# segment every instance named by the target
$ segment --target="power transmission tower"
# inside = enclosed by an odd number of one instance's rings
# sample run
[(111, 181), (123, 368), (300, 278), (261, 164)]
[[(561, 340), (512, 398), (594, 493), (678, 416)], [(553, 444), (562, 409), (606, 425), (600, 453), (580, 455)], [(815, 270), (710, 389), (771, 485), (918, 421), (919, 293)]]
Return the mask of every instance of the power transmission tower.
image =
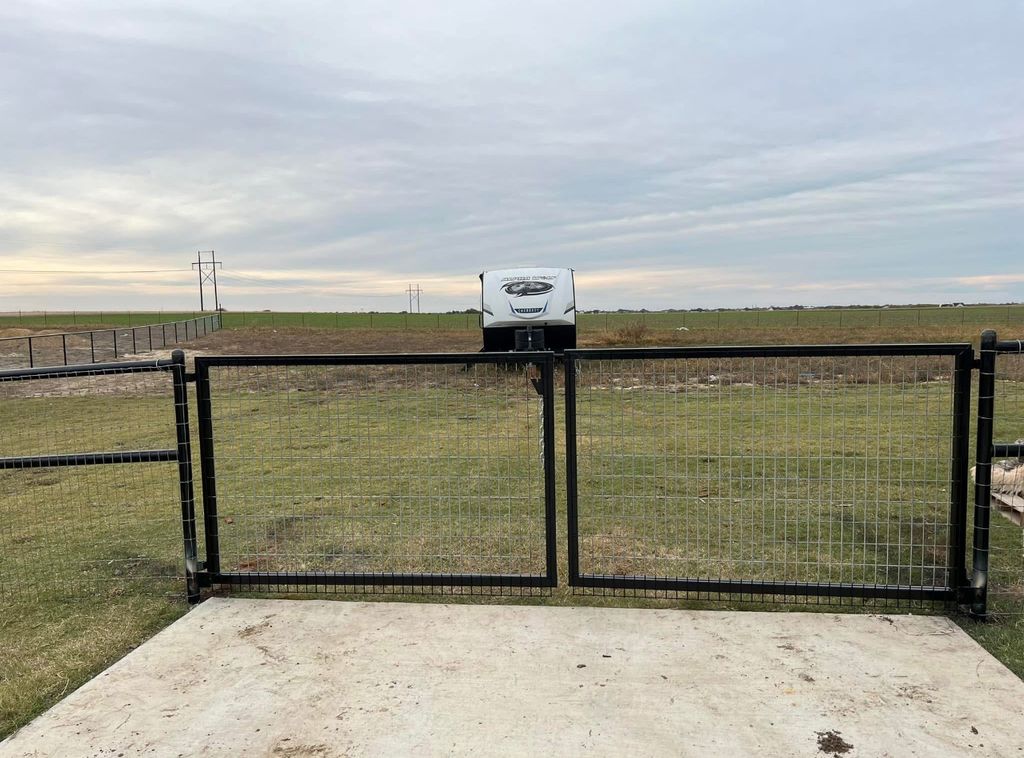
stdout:
[(204, 294), (204, 284), (207, 282), (212, 282), (214, 296), (215, 310), (220, 311), (220, 305), (218, 296), (216, 272), (218, 268), (222, 268), (222, 263), (216, 261), (214, 250), (207, 251), (197, 251), (197, 262), (192, 263), (192, 269), (199, 271), (199, 282), (201, 311), (205, 311)]
[[(420, 305), (420, 296), (423, 290), (417, 285), (410, 284), (406, 291), (409, 297), (409, 311), (410, 313), (414, 312), (419, 313), (421, 312)], [(415, 302), (415, 310), (413, 310), (413, 305)]]

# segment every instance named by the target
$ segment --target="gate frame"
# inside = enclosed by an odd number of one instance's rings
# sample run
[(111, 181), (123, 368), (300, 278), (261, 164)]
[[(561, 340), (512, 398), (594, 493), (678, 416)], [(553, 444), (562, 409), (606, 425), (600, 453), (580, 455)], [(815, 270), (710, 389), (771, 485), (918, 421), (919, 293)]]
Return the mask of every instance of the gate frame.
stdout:
[(1024, 354), (1024, 340), (998, 340), (996, 330), (984, 330), (981, 336), (979, 368), (979, 387), (977, 411), (977, 428), (972, 569), (970, 580), (970, 615), (983, 619), (988, 617), (987, 600), (990, 563), (991, 493), (991, 470), (993, 458), (1024, 457), (1024, 445), (994, 442), (994, 429), (997, 359), (999, 354)]
[[(964, 601), (967, 587), (966, 552), (967, 477), (969, 447), (970, 399), (974, 350), (970, 343), (907, 343), (901, 344), (807, 345), (580, 349), (565, 351), (565, 424), (569, 586), (584, 588), (696, 592), (707, 593), (891, 599), (895, 600)], [(580, 361), (599, 360), (809, 357), (888, 357), (950, 356), (954, 359), (951, 462), (949, 560), (949, 587), (732, 579), (717, 579), (608, 574), (585, 574), (580, 572), (579, 511), (576, 405), (576, 368)]]
[[(195, 369), (206, 559), (200, 579), (204, 587), (219, 584), (234, 586), (271, 585), (382, 586), (553, 587), (558, 585), (557, 562), (554, 397), (554, 353), (547, 351), (489, 354), (436, 353), (386, 354), (217, 356), (195, 356)], [(210, 369), (219, 366), (341, 366), (364, 365), (448, 365), (467, 366), (480, 364), (536, 366), (540, 372), (540, 381), (532, 380), (542, 403), (542, 425), (543, 439), (545, 572), (541, 574), (509, 574), (402, 572), (223, 572), (221, 568)]]
[(168, 462), (177, 462), (184, 559), (186, 599), (191, 605), (200, 601), (200, 591), (198, 549), (197, 543), (188, 402), (184, 352), (176, 349), (170, 359), (130, 362), (100, 363), (8, 370), (0, 371), (0, 379), (15, 381), (42, 379), (60, 379), (79, 376), (169, 372), (172, 377), (172, 393), (175, 417), (176, 444), (174, 448), (150, 450), (126, 450), (120, 451), (9, 457), (0, 458), (0, 470), (98, 465)]

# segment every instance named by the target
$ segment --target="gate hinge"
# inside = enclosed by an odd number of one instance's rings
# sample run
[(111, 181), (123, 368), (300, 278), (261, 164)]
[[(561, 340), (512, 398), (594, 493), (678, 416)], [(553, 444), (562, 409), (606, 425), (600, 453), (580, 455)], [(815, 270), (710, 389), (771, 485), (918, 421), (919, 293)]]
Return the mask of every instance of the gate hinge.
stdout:
[(187, 383), (192, 383), (196, 382), (197, 378), (197, 374), (193, 372), (192, 373), (186, 372), (184, 375), (184, 381)]

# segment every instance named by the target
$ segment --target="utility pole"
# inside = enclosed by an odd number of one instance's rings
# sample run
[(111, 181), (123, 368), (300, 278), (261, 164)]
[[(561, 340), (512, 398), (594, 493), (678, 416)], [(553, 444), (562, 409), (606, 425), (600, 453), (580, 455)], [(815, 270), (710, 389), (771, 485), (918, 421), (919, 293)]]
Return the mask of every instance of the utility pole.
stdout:
[[(421, 312), (420, 307), (420, 296), (423, 290), (417, 285), (410, 284), (406, 291), (409, 297), (409, 313), (416, 312), (417, 313)], [(415, 301), (415, 311), (412, 308)]]
[(217, 281), (216, 272), (218, 268), (222, 268), (222, 263), (216, 261), (214, 249), (206, 251), (197, 251), (197, 262), (192, 263), (192, 268), (198, 271), (199, 275), (200, 303), (201, 311), (205, 311), (204, 296), (204, 283), (211, 282), (213, 287), (215, 310), (219, 312), (220, 308), (217, 286)]

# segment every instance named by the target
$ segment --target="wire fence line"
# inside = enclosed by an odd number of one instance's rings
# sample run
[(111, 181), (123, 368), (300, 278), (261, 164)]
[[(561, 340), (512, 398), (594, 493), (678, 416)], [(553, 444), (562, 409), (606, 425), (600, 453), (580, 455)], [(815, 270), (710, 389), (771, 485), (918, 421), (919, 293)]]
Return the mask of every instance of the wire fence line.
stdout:
[[(49, 569), (44, 554), (28, 555), (46, 544), (58, 567), (80, 555), (98, 571), (102, 544), (148, 544), (159, 529), (147, 520), (159, 512), (178, 565), (185, 538), (185, 579), (230, 590), (359, 592), (545, 590), (555, 583), (554, 360), (550, 353), (371, 356), (198, 356), (194, 378), (203, 520), (184, 518), (193, 483), (183, 356), (171, 391), (176, 452), (168, 434), (167, 376), (146, 363), (0, 373), (0, 499), (4, 513), (2, 586), (32, 588)], [(973, 349), (958, 345), (569, 350), (565, 374), (569, 583), (579, 591), (669, 597), (846, 601), (962, 602), (967, 591), (967, 502)], [(974, 534), (991, 533), (992, 594), (1019, 599), (1024, 581), (1021, 529), (995, 517)], [(1002, 354), (996, 378), (996, 439), (1024, 439), (1024, 356)], [(107, 566), (150, 560), (121, 547), (109, 551)]]
[(176, 396), (171, 366), (154, 363), (133, 367), (57, 370), (36, 374), (0, 374), (0, 602), (8, 610), (31, 604), (50, 608), (56, 617), (61, 604), (76, 600), (155, 594), (180, 599), (184, 572), (179, 455), (180, 398)]
[[(657, 330), (764, 328), (871, 328), (933, 326), (963, 326), (1024, 325), (1024, 305), (989, 305), (956, 307), (832, 308), (738, 310), (646, 311), (579, 311), (576, 316), (580, 331), (613, 330), (633, 326), (643, 326)], [(264, 327), (295, 327), (422, 330), (429, 329), (468, 330), (480, 328), (479, 314), (474, 312), (425, 313), (393, 312), (389, 313), (239, 311), (224, 313), (225, 323), (229, 328)]]
[(222, 327), (220, 313), (185, 320), (130, 327), (7, 337), (0, 337), (0, 369), (31, 368), (39, 366), (66, 366), (116, 361), (120, 358), (163, 349), (204, 336)]

